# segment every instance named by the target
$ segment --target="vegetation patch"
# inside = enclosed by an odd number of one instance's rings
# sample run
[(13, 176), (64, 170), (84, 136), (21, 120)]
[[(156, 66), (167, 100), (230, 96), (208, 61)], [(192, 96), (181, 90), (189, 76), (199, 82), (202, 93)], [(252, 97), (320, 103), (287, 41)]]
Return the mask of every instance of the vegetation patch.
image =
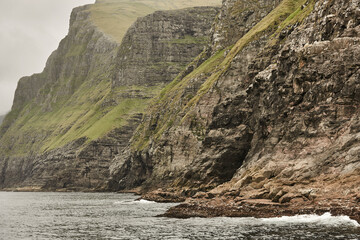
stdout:
[(195, 37), (190, 35), (186, 35), (182, 38), (177, 39), (173, 39), (166, 42), (168, 43), (171, 44), (187, 44), (185, 45), (194, 44), (203, 44), (207, 43), (208, 39), (209, 38), (203, 37)]
[[(148, 128), (143, 123), (138, 129), (133, 139), (132, 146), (135, 150), (140, 150), (146, 147), (151, 135), (154, 140), (159, 138), (168, 128), (170, 121), (172, 126), (176, 123), (176, 119), (180, 118), (182, 119), (179, 123), (183, 122), (186, 118), (191, 117), (191, 108), (195, 106), (199, 101), (214, 85), (217, 81), (228, 69), (235, 56), (246, 46), (251, 42), (257, 39), (264, 34), (274, 34), (290, 24), (302, 21), (313, 9), (315, 1), (301, 0), (283, 0), (279, 5), (248, 32), (232, 47), (227, 51), (228, 53), (224, 57), (226, 49), (218, 52), (186, 76), (182, 78), (182, 73), (172, 82), (162, 90), (159, 96), (149, 109), (149, 112), (156, 113), (161, 113), (156, 125), (156, 129)], [(195, 95), (191, 98), (183, 96), (185, 90), (195, 78), (204, 77), (205, 75), (205, 80)], [(195, 62), (202, 57), (202, 53)], [(168, 112), (163, 110), (168, 108)], [(194, 65), (194, 61), (193, 63), (188, 66)]]
[(199, 6), (221, 6), (221, 0), (199, 0), (195, 1), (189, 0), (174, 0), (170, 1), (166, 0), (139, 0), (135, 1), (131, 0), (97, 0), (95, 4), (90, 6), (91, 18), (94, 24), (100, 28), (105, 33), (110, 36), (116, 41), (120, 43), (128, 28), (135, 22), (138, 17), (142, 17), (152, 13), (157, 10), (172, 10), (185, 8)]
[(87, 44), (82, 44), (80, 45), (75, 45), (71, 46), (66, 55), (65, 56), (66, 58), (71, 57), (79, 56), (83, 54), (85, 51), (87, 46), (85, 45)]

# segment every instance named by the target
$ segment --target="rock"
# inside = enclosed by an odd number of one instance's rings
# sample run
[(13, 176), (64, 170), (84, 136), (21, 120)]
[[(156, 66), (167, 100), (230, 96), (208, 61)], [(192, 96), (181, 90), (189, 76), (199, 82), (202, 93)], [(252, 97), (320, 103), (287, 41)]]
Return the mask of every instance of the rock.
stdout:
[(180, 195), (179, 193), (167, 192), (160, 189), (161, 190), (157, 190), (144, 194), (141, 198), (146, 200), (160, 202), (164, 203), (171, 202), (184, 202), (186, 198), (185, 197)]
[(312, 189), (300, 189), (299, 192), (301, 195), (307, 198), (309, 198), (312, 192), (314, 192), (314, 190)]
[[(119, 154), (125, 154), (124, 150), (141, 119), (143, 110), (151, 99), (189, 63), (202, 51), (207, 42), (212, 22), (219, 9), (215, 7), (201, 7), (170, 11), (159, 11), (139, 19), (130, 28), (120, 44), (103, 32), (101, 28), (91, 20), (92, 5), (75, 8), (71, 16), (69, 33), (61, 42), (57, 50), (50, 56), (43, 72), (20, 79), (15, 95), (14, 104), (8, 119), (0, 129), (0, 188), (23, 187), (35, 187), (45, 190), (65, 189), (102, 191), (106, 189), (120, 190), (129, 186), (128, 182), (133, 181), (138, 185), (142, 180), (129, 178), (127, 181), (109, 177), (114, 172), (121, 172), (121, 166), (126, 170), (121, 158), (115, 156)], [(145, 175), (146, 171), (141, 163), (133, 167)], [(101, 11), (102, 3), (95, 3), (99, 9)], [(145, 154), (139, 154), (139, 159)]]
[[(254, 196), (266, 188), (269, 196), (265, 194), (257, 197), (269, 197), (274, 201), (290, 202), (294, 199), (303, 197), (313, 201), (322, 198), (329, 199), (347, 193), (357, 191), (356, 186), (360, 183), (358, 157), (359, 85), (359, 34), (358, 9), (355, 1), (335, 0), (328, 4), (324, 2), (309, 2), (303, 6), (296, 6), (284, 15), (295, 16), (281, 31), (271, 26), (282, 26), (279, 9), (284, 9), (282, 5), (275, 9), (276, 1), (259, 1), (267, 8), (256, 11), (254, 2), (229, 0), (223, 2), (222, 8), (213, 28), (212, 42), (205, 52), (176, 80), (145, 116), (139, 128), (141, 133), (133, 138), (129, 148), (147, 155), (152, 171), (145, 179), (143, 185), (157, 186), (163, 184), (166, 175), (166, 185), (193, 189), (197, 191), (218, 190), (230, 199), (226, 192), (238, 187), (241, 196)], [(277, 20), (266, 30), (250, 36), (255, 29), (249, 30), (263, 17), (255, 18), (270, 10)], [(229, 34), (228, 26), (236, 26), (242, 24), (238, 29), (249, 33), (245, 38), (240, 30)], [(232, 23), (231, 17), (234, 12), (245, 21)], [(216, 50), (235, 43), (234, 48), (215, 54)], [(298, 194), (298, 190), (303, 188), (317, 190)], [(266, 18), (260, 24), (265, 27), (272, 19)], [(253, 13), (247, 12), (241, 7), (248, 4)], [(136, 164), (137, 159), (130, 157), (127, 162)], [(129, 171), (127, 175), (136, 176), (136, 172)], [(296, 9), (301, 9), (301, 14), (295, 13)], [(153, 139), (147, 142), (143, 139)]]
[(342, 216), (346, 215), (359, 222), (359, 217), (360, 213), (358, 208), (352, 203), (351, 208), (348, 204), (345, 208), (343, 203), (337, 204), (342, 207), (336, 207), (332, 208), (318, 203), (313, 204), (309, 202), (305, 202), (301, 201), (290, 204), (281, 204), (275, 203), (261, 199), (262, 200), (250, 200), (240, 201), (234, 205), (218, 202), (211, 201), (193, 202), (178, 205), (169, 209), (166, 213), (160, 216), (180, 218), (201, 217), (243, 217), (270, 218), (284, 216), (293, 216), (303, 214), (312, 214), (321, 215), (330, 211), (333, 216)]
[[(131, 151), (140, 151), (149, 156), (150, 162), (161, 167), (149, 166), (152, 170), (151, 176), (147, 177), (145, 185), (156, 185), (163, 181), (165, 172), (173, 172), (172, 176), (166, 175), (166, 181), (172, 182), (179, 186), (187, 186), (201, 191), (212, 188), (231, 179), (236, 171), (242, 164), (250, 148), (253, 135), (252, 129), (241, 121), (251, 115), (252, 109), (248, 107), (242, 107), (230, 113), (226, 112), (227, 107), (226, 96), (231, 96), (233, 83), (221, 87), (225, 95), (221, 98), (219, 92), (214, 88), (205, 96), (201, 103), (197, 104), (195, 109), (187, 111), (189, 101), (197, 99), (196, 95), (204, 82), (216, 69), (226, 55), (215, 55), (216, 49), (229, 46), (251, 29), (260, 19), (274, 8), (279, 1), (262, 1), (258, 2), (244, 1), (225, 1), (222, 9), (212, 29), (212, 38), (211, 43), (205, 51), (195, 59), (185, 72), (181, 73), (178, 77), (177, 83), (184, 82), (178, 85), (174, 84), (174, 89), (170, 89), (167, 97), (159, 99), (152, 108), (152, 112), (145, 116), (144, 121), (140, 127), (142, 133), (146, 132), (146, 136), (140, 134), (133, 137), (130, 147)], [(246, 49), (246, 57), (240, 58), (235, 67), (247, 66), (255, 57), (259, 45), (257, 43)], [(206, 60), (213, 63), (213, 68), (209, 68), (209, 72), (194, 75), (194, 77), (188, 78), (193, 70), (200, 66)], [(246, 22), (235, 22), (229, 21), (235, 12), (241, 18), (246, 18)], [(130, 154), (127, 162), (136, 164), (137, 159)], [(244, 102), (246, 97), (244, 92), (238, 97), (237, 102)], [(149, 136), (158, 136), (156, 141), (143, 141)], [(132, 176), (139, 175), (130, 170), (127, 175)], [(126, 175), (115, 176), (115, 178), (128, 179)], [(231, 81), (236, 81), (230, 74)], [(238, 72), (234, 75), (242, 75)], [(140, 150), (137, 146), (142, 146)]]
[(285, 194), (287, 194), (287, 192), (283, 190), (280, 190), (272, 199), (272, 201), (276, 202), (280, 202), (279, 201)]
[(291, 201), (291, 200), (295, 198), (302, 197), (298, 195), (293, 193), (288, 193), (284, 195), (278, 200), (281, 203), (287, 203)]
[(118, 72), (112, 82), (113, 87), (132, 85), (155, 85), (161, 83), (168, 83), (174, 79), (185, 66), (201, 53), (205, 45), (209, 40), (210, 27), (219, 9), (214, 7), (199, 7), (173, 11), (157, 11), (154, 13), (137, 20), (128, 30), (124, 37), (116, 58)]
[(274, 199), (277, 195), (282, 189), (281, 187), (274, 187), (273, 189), (272, 187), (269, 193), (269, 197), (270, 199)]

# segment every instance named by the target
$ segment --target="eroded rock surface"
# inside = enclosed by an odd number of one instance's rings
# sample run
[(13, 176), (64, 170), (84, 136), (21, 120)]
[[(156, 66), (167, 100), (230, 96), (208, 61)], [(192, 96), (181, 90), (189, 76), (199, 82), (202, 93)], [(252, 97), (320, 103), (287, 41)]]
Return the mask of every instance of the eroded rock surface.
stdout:
[[(167, 90), (152, 107), (134, 136), (131, 147), (126, 153), (118, 156), (120, 164), (118, 170), (113, 172), (113, 187), (128, 188), (141, 185), (145, 191), (160, 187), (166, 192), (183, 193), (187, 196), (196, 196), (197, 192), (203, 191), (230, 199), (267, 199), (279, 204), (288, 204), (300, 200), (306, 202), (297, 205), (299, 210), (288, 210), (294, 214), (301, 212), (302, 205), (315, 209), (320, 200), (324, 203), (328, 200), (338, 198), (342, 201), (349, 201), (349, 207), (339, 211), (331, 206), (325, 207), (321, 211), (333, 209), (338, 214), (345, 214), (358, 204), (352, 199), (360, 192), (359, 111), (359, 69), (360, 5), (358, 0), (312, 1), (284, 1), (262, 20), (263, 12), (252, 15), (261, 17), (248, 24), (249, 28), (238, 32), (238, 41), (231, 49), (226, 47), (235, 37), (214, 39), (206, 55), (201, 55)], [(221, 13), (224, 20), (234, 10), (231, 6), (241, 5), (243, 1), (224, 1)], [(221, 49), (223, 45), (226, 49), (213, 54), (212, 49)], [(209, 208), (216, 208), (216, 204), (210, 203)], [(271, 1), (258, 1), (265, 4)], [(273, 7), (279, 2), (273, 1)], [(221, 25), (221, 19), (216, 24)]]
[(137, 20), (128, 31), (120, 45), (105, 34), (90, 21), (90, 5), (74, 9), (71, 17), (69, 34), (60, 44), (58, 49), (51, 55), (43, 72), (20, 80), (16, 92), (13, 108), (0, 130), (0, 188), (27, 190), (95, 190), (100, 191), (109, 189), (107, 183), (110, 176), (109, 167), (115, 155), (120, 154), (128, 142), (142, 117), (142, 113), (151, 98), (158, 94), (162, 87), (182, 70), (196, 56), (201, 52), (207, 43), (211, 25), (219, 9), (215, 7), (202, 7), (168, 11), (159, 11)]

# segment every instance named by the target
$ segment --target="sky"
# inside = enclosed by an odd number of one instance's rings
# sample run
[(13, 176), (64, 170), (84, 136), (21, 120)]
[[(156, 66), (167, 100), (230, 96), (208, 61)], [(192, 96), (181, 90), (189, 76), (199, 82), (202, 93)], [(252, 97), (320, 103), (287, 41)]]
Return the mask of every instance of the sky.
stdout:
[(0, 115), (7, 113), (11, 108), (18, 80), (23, 76), (27, 76), (41, 72), (45, 66), (46, 60), (57, 47), (61, 39), (65, 37), (68, 31), (71, 11), (74, 7), (96, 2), (93, 0), (0, 0)]

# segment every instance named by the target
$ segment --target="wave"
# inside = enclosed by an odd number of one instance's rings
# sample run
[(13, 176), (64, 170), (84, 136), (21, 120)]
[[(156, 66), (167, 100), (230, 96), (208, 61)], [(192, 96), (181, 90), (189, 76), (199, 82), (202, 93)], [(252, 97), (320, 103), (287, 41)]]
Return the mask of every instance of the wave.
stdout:
[(353, 220), (348, 216), (333, 216), (328, 212), (329, 213), (325, 213), (322, 215), (303, 215), (289, 216), (285, 216), (274, 218), (261, 218), (261, 219), (264, 223), (285, 224), (294, 223), (292, 224), (301, 223), (311, 223), (321, 225), (331, 225), (335, 226), (347, 224), (345, 225), (351, 225), (355, 227), (360, 227), (360, 225), (357, 221)]
[(153, 201), (143, 200), (145, 199), (141, 199), (139, 200), (128, 200), (118, 201), (114, 202), (114, 204), (119, 205), (126, 205), (141, 204), (148, 204), (157, 203)]

